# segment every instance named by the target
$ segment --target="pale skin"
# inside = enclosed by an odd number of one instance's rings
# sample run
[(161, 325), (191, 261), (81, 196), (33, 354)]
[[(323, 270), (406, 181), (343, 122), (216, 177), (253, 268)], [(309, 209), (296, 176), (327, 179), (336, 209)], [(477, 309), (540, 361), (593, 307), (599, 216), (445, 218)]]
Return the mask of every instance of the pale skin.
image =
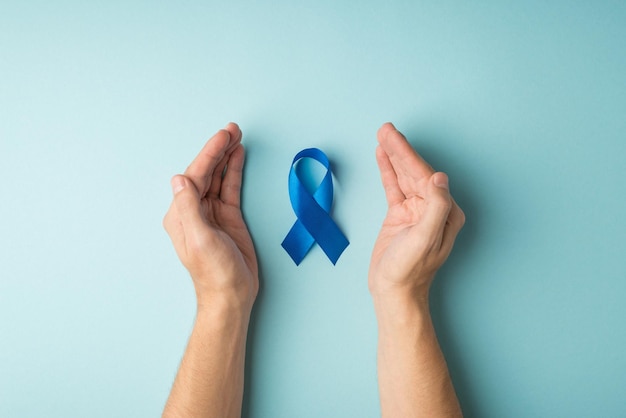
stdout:
[(465, 221), (465, 216), (450, 194), (447, 175), (433, 170), (413, 149), (402, 134), (389, 122), (379, 129), (376, 156), (388, 205), (388, 210), (372, 253), (368, 282), (373, 299), (379, 329), (378, 344), (378, 378), (382, 417), (461, 417), (462, 413), (433, 327), (428, 304), (429, 289), (436, 272), (449, 255), (457, 235)]
[(255, 251), (240, 209), (240, 193), (244, 155), (239, 126), (231, 123), (208, 141), (200, 153), (189, 166), (183, 175), (174, 176), (171, 182), (175, 199), (162, 222), (172, 241), (178, 256), (191, 275), (196, 292), (197, 312), (195, 324), (163, 414), (164, 417), (237, 417), (241, 415), (244, 375), (245, 346), (251, 309), (258, 291), (258, 269)]
[[(172, 178), (173, 201), (163, 221), (178, 256), (191, 275), (196, 292), (197, 304), (196, 321), (164, 411), (163, 417), (240, 417), (242, 404), (246, 339), (251, 310), (258, 291), (258, 269), (254, 247), (241, 213), (240, 198), (244, 154), (239, 126), (231, 122), (209, 140), (184, 173)], [(368, 282), (378, 322), (378, 377), (382, 417), (458, 417), (461, 412), (433, 327), (428, 306), (428, 292), (436, 272), (449, 255), (456, 237), (464, 222), (464, 214), (449, 194), (447, 175), (436, 172), (416, 153), (400, 132), (388, 122), (379, 129), (376, 156), (388, 204), (388, 211), (372, 254)]]

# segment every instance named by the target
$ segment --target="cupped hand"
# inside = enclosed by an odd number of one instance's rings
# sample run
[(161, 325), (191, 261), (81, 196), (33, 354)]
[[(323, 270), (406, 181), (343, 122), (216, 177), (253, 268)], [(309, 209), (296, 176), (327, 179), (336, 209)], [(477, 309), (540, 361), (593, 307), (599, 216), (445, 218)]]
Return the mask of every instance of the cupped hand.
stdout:
[(224, 299), (242, 309), (250, 310), (258, 292), (258, 267), (254, 247), (248, 230), (241, 213), (240, 203), (244, 150), (241, 144), (242, 132), (236, 124), (230, 123), (226, 128), (219, 131), (212, 137), (182, 175), (173, 176), (171, 183), (174, 195), (173, 201), (163, 220), (163, 224), (172, 241), (178, 257), (191, 274), (200, 308)]
[(390, 123), (385, 123), (378, 132), (379, 145), (376, 150), (376, 156), (388, 205), (388, 211), (373, 250), (370, 266), (368, 282), (371, 293), (376, 296), (401, 292), (427, 299), (429, 287), (436, 272), (449, 255), (457, 235), (466, 220), (463, 212), (452, 198), (449, 192), (447, 175), (433, 170), (415, 151), (400, 132)]

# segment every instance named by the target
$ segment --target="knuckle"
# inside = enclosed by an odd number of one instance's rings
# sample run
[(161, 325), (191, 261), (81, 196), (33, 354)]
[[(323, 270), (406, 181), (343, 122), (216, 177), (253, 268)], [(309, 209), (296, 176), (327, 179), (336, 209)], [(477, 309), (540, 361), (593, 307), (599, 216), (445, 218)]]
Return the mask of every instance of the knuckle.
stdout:
[(458, 228), (459, 229), (463, 227), (466, 221), (466, 217), (465, 214), (461, 208), (455, 203), (453, 209), (453, 218), (454, 222)]
[(170, 228), (172, 223), (172, 211), (171, 209), (167, 211), (162, 220), (162, 224), (163, 228), (167, 231), (169, 231)]

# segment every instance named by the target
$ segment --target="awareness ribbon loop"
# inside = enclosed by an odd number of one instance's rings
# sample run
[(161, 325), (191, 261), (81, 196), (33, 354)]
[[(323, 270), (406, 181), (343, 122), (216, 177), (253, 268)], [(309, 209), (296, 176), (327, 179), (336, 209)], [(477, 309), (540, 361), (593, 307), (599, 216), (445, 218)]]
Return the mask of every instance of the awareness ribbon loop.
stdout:
[[(347, 239), (330, 216), (333, 197), (333, 190), (332, 175), (328, 158), (322, 151), (316, 148), (308, 148), (299, 152), (293, 160), (289, 174), (289, 194), (292, 207), (297, 217), (296, 221), (283, 241), (282, 246), (298, 266), (316, 241), (321, 248), (334, 265), (349, 243)], [(296, 163), (303, 158), (311, 158), (322, 164), (326, 169), (326, 174), (312, 195), (302, 183), (296, 171)]]

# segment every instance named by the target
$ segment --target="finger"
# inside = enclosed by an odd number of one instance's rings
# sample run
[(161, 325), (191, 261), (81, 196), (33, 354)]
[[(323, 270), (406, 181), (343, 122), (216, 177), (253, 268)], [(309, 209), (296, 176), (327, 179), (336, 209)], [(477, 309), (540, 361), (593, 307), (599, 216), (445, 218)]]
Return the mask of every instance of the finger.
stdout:
[(379, 143), (382, 148), (388, 156), (398, 178), (398, 183), (405, 196), (410, 196), (423, 193), (420, 185), (422, 180), (431, 176), (434, 172), (433, 168), (413, 149), (404, 136), (390, 123), (385, 123), (379, 130), (377, 135)]
[(230, 122), (224, 129), (228, 131), (230, 133), (231, 139), (237, 142), (240, 142), (242, 137), (242, 132), (240, 128), (236, 123), (232, 122)]
[(201, 211), (201, 206), (200, 197), (193, 182), (189, 179), (182, 175), (178, 175), (173, 177), (171, 182), (174, 195), (174, 204), (179, 220), (182, 225), (183, 233), (185, 237), (185, 242), (190, 242), (190, 240), (197, 240), (199, 232), (204, 229), (205, 223)]
[(448, 217), (448, 221), (445, 227), (442, 238), (441, 248), (441, 252), (444, 259), (450, 254), (457, 236), (465, 223), (465, 215), (459, 206), (453, 201), (452, 208)]
[(379, 146), (376, 147), (376, 158), (380, 173), (383, 186), (386, 196), (387, 202), (389, 207), (402, 203), (406, 198), (399, 186), (397, 177), (389, 158), (383, 149)]
[(207, 193), (214, 171), (221, 161), (230, 143), (230, 132), (224, 129), (217, 132), (204, 146), (200, 152), (185, 171), (184, 175), (193, 182), (201, 197)]
[(212, 198), (218, 198), (219, 194), (221, 188), (222, 180), (227, 162), (228, 157), (225, 153), (220, 162), (214, 170), (208, 188), (206, 195)]
[(176, 208), (174, 202), (172, 201), (168, 210), (162, 221), (163, 226), (173, 243), (176, 248), (180, 243), (184, 242), (184, 236), (182, 228), (182, 225), (179, 220), (176, 212)]
[(430, 242), (434, 244), (434, 248), (439, 249), (448, 217), (452, 207), (452, 201), (448, 187), (448, 176), (444, 173), (439, 172), (432, 175), (429, 180), (426, 187), (425, 200), (426, 205), (421, 223), (420, 234), (426, 232), (427, 237)]
[(242, 176), (245, 154), (243, 145), (239, 144), (232, 153), (229, 158), (221, 189), (220, 196), (221, 200), (226, 204), (240, 208)]
[(208, 189), (208, 196), (216, 198), (219, 197), (224, 175), (224, 170), (230, 155), (240, 143), (242, 138), (242, 133), (238, 125), (231, 122), (224, 128), (230, 133), (230, 143), (221, 160), (214, 170)]

